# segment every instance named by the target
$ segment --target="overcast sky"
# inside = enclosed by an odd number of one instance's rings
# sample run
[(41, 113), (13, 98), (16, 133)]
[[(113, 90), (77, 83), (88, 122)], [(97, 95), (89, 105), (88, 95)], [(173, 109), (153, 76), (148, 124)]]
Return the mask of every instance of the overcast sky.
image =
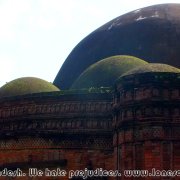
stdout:
[(31, 76), (42, 78), (52, 83), (54, 79), (64, 61), (76, 44), (82, 40), (86, 36), (94, 30), (114, 18), (130, 11), (150, 5), (164, 3), (180, 3), (180, 0), (122, 0), (0, 0), (0, 86), (12, 80), (20, 77)]

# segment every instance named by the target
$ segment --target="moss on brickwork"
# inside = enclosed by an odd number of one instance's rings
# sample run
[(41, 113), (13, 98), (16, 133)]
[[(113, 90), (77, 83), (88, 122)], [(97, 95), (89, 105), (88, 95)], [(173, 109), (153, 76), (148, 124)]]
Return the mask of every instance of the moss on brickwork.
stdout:
[(59, 91), (59, 88), (58, 88), (51, 83), (41, 79), (33, 77), (22, 77), (24, 78), (19, 78), (12, 81), (11, 81), (0, 88), (0, 97), (4, 97), (13, 96), (21, 95), (35, 93), (44, 92)]
[(113, 86), (116, 79), (121, 75), (131, 69), (142, 65), (147, 64), (147, 62), (138, 58), (132, 56), (118, 55), (116, 56), (109, 57), (98, 62), (92, 65), (82, 73), (79, 77), (73, 84), (71, 88), (72, 89), (77, 89), (95, 87), (109, 87)]

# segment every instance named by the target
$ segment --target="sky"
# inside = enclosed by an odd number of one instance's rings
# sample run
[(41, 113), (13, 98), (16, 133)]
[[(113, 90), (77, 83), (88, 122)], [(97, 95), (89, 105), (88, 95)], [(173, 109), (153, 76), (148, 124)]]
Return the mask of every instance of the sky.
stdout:
[(121, 15), (134, 10), (151, 5), (166, 3), (180, 3), (180, 0), (122, 0), (0, 0), (0, 86), (17, 78), (30, 76), (33, 77), (37, 77), (52, 82), (63, 63), (74, 47), (84, 38), (93, 31), (109, 21)]

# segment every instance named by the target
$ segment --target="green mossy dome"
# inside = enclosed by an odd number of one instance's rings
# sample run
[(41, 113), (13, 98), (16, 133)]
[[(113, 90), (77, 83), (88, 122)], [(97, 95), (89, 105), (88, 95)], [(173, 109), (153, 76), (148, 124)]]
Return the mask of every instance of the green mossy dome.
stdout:
[(109, 87), (113, 86), (116, 79), (124, 73), (132, 69), (133, 68), (147, 64), (147, 62), (138, 58), (132, 56), (120, 55), (116, 55), (118, 56), (114, 56), (106, 58), (88, 67), (77, 79), (73, 84), (71, 88), (72, 89), (77, 89), (95, 87)]
[(150, 72), (154, 73), (152, 72), (157, 73), (155, 72), (162, 73), (180, 73), (180, 69), (166, 64), (152, 63), (148, 63), (150, 64), (146, 64), (140, 67), (137, 67), (123, 74), (121, 77), (129, 75), (144, 73), (152, 73)]
[(59, 91), (59, 88), (58, 88), (51, 83), (41, 79), (33, 77), (22, 77), (24, 78), (19, 78), (11, 81), (8, 83), (7, 83), (0, 88), (0, 97), (5, 97), (21, 95), (35, 93), (44, 92)]

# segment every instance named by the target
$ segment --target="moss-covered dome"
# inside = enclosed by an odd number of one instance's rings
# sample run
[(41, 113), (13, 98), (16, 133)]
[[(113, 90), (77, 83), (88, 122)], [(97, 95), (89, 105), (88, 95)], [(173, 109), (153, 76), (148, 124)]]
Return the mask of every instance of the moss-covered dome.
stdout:
[(59, 89), (51, 83), (41, 79), (33, 77), (22, 77), (24, 78), (19, 78), (11, 81), (0, 88), (0, 97), (4, 97), (13, 96), (21, 95), (35, 93), (44, 92), (59, 91)]
[(113, 86), (116, 79), (124, 73), (128, 71), (133, 68), (146, 64), (147, 64), (147, 62), (138, 58), (132, 56), (118, 55), (119, 56), (115, 56), (109, 57), (98, 62), (92, 65), (83, 72), (73, 84), (71, 88), (74, 89), (86, 88), (93, 87), (108, 87)]
[(152, 72), (157, 73), (157, 72), (162, 73), (180, 73), (180, 69), (177, 68), (166, 64), (152, 63), (148, 63), (150, 64), (141, 65), (143, 66), (134, 68), (123, 74), (122, 75), (121, 77), (128, 76), (126, 75), (131, 75), (143, 73), (152, 73), (150, 72), (154, 73)]

